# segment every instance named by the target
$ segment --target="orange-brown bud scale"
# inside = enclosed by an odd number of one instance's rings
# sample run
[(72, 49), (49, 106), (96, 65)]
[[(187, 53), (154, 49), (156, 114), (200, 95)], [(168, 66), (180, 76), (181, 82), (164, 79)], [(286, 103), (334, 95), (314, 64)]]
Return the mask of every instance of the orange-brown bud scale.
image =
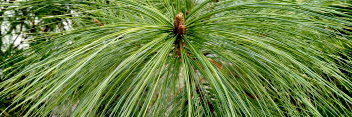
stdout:
[(98, 20), (99, 19), (93, 18), (92, 20), (96, 25), (100, 26), (104, 26), (105, 25)]

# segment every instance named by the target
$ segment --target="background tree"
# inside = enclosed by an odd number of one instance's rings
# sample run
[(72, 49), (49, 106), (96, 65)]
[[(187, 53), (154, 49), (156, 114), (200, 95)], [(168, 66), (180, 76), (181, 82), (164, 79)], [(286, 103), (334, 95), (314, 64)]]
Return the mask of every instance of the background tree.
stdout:
[[(64, 15), (72, 20), (73, 30), (66, 31), (62, 30), (34, 37), (33, 42), (38, 42), (25, 52), (30, 53), (27, 58), (5, 70), (6, 81), (1, 82), (0, 98), (16, 93), (13, 104), (5, 111), (11, 111), (19, 108), (25, 116), (71, 115), (76, 116), (235, 116), (346, 116), (352, 114), (351, 81), (351, 76), (345, 74), (351, 73), (351, 60), (346, 50), (351, 47), (351, 33), (343, 33), (352, 23), (349, 15), (333, 5), (344, 6), (352, 6), (344, 0), (295, 0), (291, 1), (271, 0), (220, 0), (215, 2), (211, 0), (203, 1), (183, 0), (129, 0), (124, 1), (116, 0), (79, 0), (46, 2), (46, 3), (48, 5), (69, 5), (77, 15)], [(45, 0), (33, 0), (16, 3), (14, 9), (35, 8)], [(24, 65), (24, 69), (18, 72), (11, 72), (12, 69)], [(63, 16), (52, 13), (56, 17)], [(335, 14), (344, 15), (340, 18)]]

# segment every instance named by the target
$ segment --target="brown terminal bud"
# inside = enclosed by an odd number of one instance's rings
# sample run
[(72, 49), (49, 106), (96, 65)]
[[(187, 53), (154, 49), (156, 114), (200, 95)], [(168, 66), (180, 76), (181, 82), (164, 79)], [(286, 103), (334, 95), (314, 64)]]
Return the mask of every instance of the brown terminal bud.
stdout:
[(181, 13), (178, 13), (175, 17), (174, 26), (174, 30), (175, 34), (182, 35), (184, 35), (186, 32), (186, 28), (184, 20), (184, 16), (183, 13), (179, 12)]

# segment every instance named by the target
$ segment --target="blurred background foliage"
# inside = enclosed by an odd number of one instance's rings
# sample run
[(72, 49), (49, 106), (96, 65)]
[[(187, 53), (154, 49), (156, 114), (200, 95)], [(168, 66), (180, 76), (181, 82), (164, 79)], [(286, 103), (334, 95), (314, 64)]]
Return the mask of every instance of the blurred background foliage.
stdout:
[[(16, 64), (23, 64), (22, 66), (27, 65), (19, 62), (27, 57), (28, 53), (23, 53), (23, 49), (34, 49), (31, 46), (46, 40), (38, 40), (34, 41), (33, 38), (40, 36), (44, 34), (64, 31), (66, 30), (70, 30), (72, 24), (70, 19), (66, 18), (68, 14), (69, 15), (73, 15), (73, 8), (70, 8), (70, 5), (64, 4), (62, 0), (50, 0), (34, 1), (37, 5), (30, 7), (25, 5), (21, 5), (21, 7), (17, 7), (14, 4), (26, 4), (31, 2), (23, 3), (19, 3), (20, 0), (2, 0), (0, 3), (0, 23), (1, 27), (0, 40), (0, 45), (1, 49), (0, 54), (0, 63), (2, 63), (0, 67), (0, 82), (7, 80), (2, 76), (10, 73), (3, 73), (3, 69), (12, 69), (11, 72), (19, 72), (23, 67), (10, 68)], [(11, 104), (13, 98), (17, 94), (12, 94), (7, 96), (0, 99), (0, 111), (2, 111)], [(17, 110), (10, 113), (4, 112), (4, 116), (22, 116), (20, 110)], [(5, 59), (8, 62), (4, 63)]]

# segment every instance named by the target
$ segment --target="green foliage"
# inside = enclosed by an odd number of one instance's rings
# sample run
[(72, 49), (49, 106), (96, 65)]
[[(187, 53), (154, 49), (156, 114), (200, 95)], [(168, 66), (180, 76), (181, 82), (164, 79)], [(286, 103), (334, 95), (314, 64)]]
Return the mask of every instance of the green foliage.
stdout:
[[(68, 5), (57, 4), (53, 1), (46, 1), (38, 2), (31, 7), (27, 6), (34, 3), (28, 2), (23, 3), (25, 4), (18, 5), (18, 2), (12, 0), (8, 1), (0, 1), (0, 22), (1, 26), (0, 37), (0, 49), (1, 47), (0, 56), (0, 63), (3, 63), (0, 67), (0, 83), (12, 76), (5, 76), (4, 78), (3, 74), (5, 74), (19, 72), (27, 64), (18, 65), (14, 65), (17, 64), (21, 61), (28, 55), (22, 52), (23, 46), (27, 44), (35, 45), (36, 43), (40, 43), (40, 41), (33, 42), (29, 43), (30, 39), (43, 33), (47, 33), (57, 31), (64, 30), (64, 24), (69, 20), (62, 16), (70, 13)], [(0, 112), (3, 112), (3, 115), (8, 116), (21, 116), (19, 109), (8, 113), (4, 110), (12, 103), (12, 99), (17, 95), (14, 92), (13, 94), (1, 97), (0, 100)], [(3, 68), (7, 68), (7, 70), (3, 73)]]
[[(60, 0), (54, 3), (47, 2), (48, 6), (59, 4), (69, 5), (78, 15), (64, 15), (73, 21), (73, 30), (56, 32), (37, 36), (33, 41), (38, 43), (24, 53), (30, 53), (27, 58), (5, 70), (5, 76), (7, 80), (0, 83), (0, 99), (12, 94), (16, 94), (11, 105), (4, 111), (9, 112), (20, 109), (23, 116), (206, 116), (347, 116), (352, 114), (352, 99), (351, 95), (352, 81), (350, 74), (352, 72), (350, 50), (352, 44), (350, 32), (346, 31), (347, 27), (352, 26), (351, 15), (331, 5), (346, 6), (352, 5), (343, 0), (295, 0), (291, 1), (279, 0), (223, 0), (219, 1), (167, 0), (76, 0), (66, 1)], [(185, 14), (186, 35), (181, 36), (175, 35), (173, 23), (178, 12)], [(44, 0), (33, 0), (19, 3), (17, 8), (38, 8)], [(51, 9), (54, 11), (39, 11), (44, 14), (51, 14), (55, 17), (61, 17), (60, 12), (64, 9)], [(23, 70), (14, 72), (10, 70), (22, 66)], [(336, 14), (344, 16), (338, 18)]]
[[(1, 36), (3, 42), (6, 36), (9, 36), (10, 39), (18, 40), (22, 40), (21, 43), (22, 43), (32, 38), (32, 36), (36, 36), (42, 33), (53, 32), (58, 32), (68, 30), (64, 28), (64, 24), (67, 23), (72, 16), (64, 17), (67, 15), (71, 15), (70, 10), (70, 6), (60, 3), (60, 1), (30, 1), (26, 2), (1, 2), (0, 8), (1, 8), (0, 15), (1, 13), (0, 22), (2, 28), (0, 38)], [(10, 42), (8, 47), (4, 50), (9, 51), (14, 50), (18, 47), (14, 45), (14, 42)], [(30, 5), (34, 3), (36, 5)], [(29, 43), (32, 44), (34, 43)]]

